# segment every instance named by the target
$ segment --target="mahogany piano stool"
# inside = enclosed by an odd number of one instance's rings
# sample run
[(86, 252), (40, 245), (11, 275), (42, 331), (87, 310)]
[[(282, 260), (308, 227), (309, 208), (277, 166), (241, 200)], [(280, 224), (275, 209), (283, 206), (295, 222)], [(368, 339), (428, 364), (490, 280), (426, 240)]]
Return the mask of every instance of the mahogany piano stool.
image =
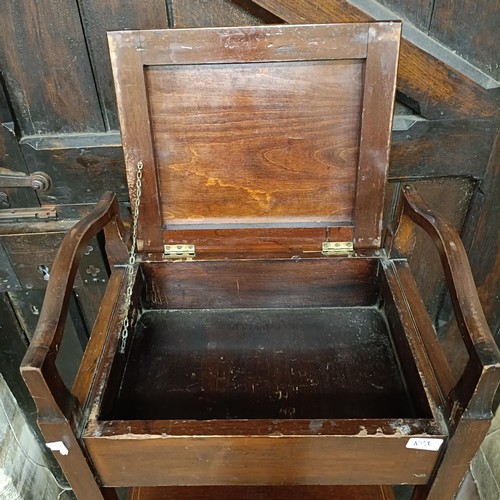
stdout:
[[(78, 499), (116, 498), (115, 487), (130, 487), (130, 499), (181, 498), (272, 498), (395, 499), (392, 484), (414, 484), (413, 499), (452, 499), (490, 425), (493, 398), (500, 379), (500, 354), (485, 321), (462, 242), (453, 227), (429, 209), (413, 186), (401, 186), (394, 219), (383, 232), (382, 219), (388, 165), (401, 25), (397, 21), (357, 24), (295, 25), (110, 32), (109, 42), (132, 210), (136, 215), (136, 260), (130, 268), (128, 247), (135, 231), (124, 231), (115, 195), (106, 192), (93, 211), (68, 232), (55, 260), (37, 330), (20, 369), (38, 409), (38, 423)], [(66, 388), (55, 366), (71, 292), (82, 250), (103, 229), (111, 277), (72, 389)], [(461, 335), (469, 357), (462, 375), (454, 376), (408, 265), (418, 225), (430, 236), (439, 253)], [(122, 337), (125, 316), (129, 321), (128, 336)]]

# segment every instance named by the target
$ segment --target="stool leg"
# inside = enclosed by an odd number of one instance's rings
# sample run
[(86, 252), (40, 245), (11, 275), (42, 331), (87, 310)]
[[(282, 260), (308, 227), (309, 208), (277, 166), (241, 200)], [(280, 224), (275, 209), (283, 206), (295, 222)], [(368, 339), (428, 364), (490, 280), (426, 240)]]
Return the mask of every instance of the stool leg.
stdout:
[(428, 485), (420, 486), (416, 486), (411, 500), (452, 500), (456, 495), (469, 468), (471, 462), (485, 437), (490, 425), (490, 420), (484, 419), (474, 419), (462, 418), (459, 423), (455, 432), (448, 445), (445, 456), (438, 468), (434, 478)]

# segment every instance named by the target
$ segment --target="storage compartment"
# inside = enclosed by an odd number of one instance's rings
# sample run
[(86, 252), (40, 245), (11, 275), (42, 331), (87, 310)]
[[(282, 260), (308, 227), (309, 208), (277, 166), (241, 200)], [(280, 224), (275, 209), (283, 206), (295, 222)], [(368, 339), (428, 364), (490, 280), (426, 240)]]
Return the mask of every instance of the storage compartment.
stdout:
[(392, 335), (404, 336), (403, 331), (393, 331), (388, 323), (381, 298), (379, 281), (380, 265), (377, 259), (337, 259), (325, 259), (144, 263), (138, 274), (138, 316), (126, 356), (119, 356), (114, 365), (105, 397), (101, 419), (110, 420), (312, 419), (393, 418), (430, 417), (430, 409), (414, 408), (392, 339)]

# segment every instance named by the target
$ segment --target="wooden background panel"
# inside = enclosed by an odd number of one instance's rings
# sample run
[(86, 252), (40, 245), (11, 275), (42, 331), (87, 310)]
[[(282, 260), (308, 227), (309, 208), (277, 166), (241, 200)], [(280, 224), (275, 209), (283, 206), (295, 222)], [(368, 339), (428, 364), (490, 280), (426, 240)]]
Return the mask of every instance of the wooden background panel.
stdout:
[(76, 1), (60, 0), (9, 0), (2, 3), (2, 12), (0, 16), (0, 65), (10, 101), (15, 114), (15, 120), (22, 134), (28, 135), (52, 132), (82, 132), (87, 131), (98, 132), (104, 130), (103, 121)]
[(0, 123), (4, 123), (12, 121), (12, 117), (11, 112), (8, 105), (7, 99), (4, 88), (3, 82), (4, 81), (0, 80)]
[[(26, 165), (17, 140), (12, 130), (0, 122), (0, 167), (27, 175), (29, 175), (28, 169)], [(40, 204), (35, 191), (30, 188), (3, 188), (1, 178), (0, 181), (0, 209), (28, 207), (39, 207)]]
[(471, 266), (481, 302), (491, 330), (496, 336), (498, 342), (500, 342), (500, 131), (493, 145), (483, 181), (479, 183), (472, 201), (467, 223), (469, 229), (464, 236), (466, 247), (469, 253)]
[[(460, 234), (463, 228), (474, 187), (474, 182), (465, 178), (442, 178), (440, 179), (429, 179), (411, 183), (418, 189), (429, 206), (448, 220)], [(420, 228), (416, 228), (417, 239), (414, 251), (410, 259), (410, 265), (414, 273), (415, 278), (425, 304), (432, 318), (436, 318), (443, 301), (444, 285), (444, 274), (439, 256), (430, 237)]]
[(128, 201), (128, 190), (126, 180), (122, 146), (70, 147), (60, 148), (34, 149), (30, 144), (23, 142), (20, 147), (31, 171), (42, 170), (52, 178), (52, 186), (49, 190), (37, 193), (42, 204), (58, 204), (95, 203), (105, 191), (111, 190), (117, 194), (120, 201)]
[(380, 3), (397, 13), (403, 16), (403, 20), (407, 20), (422, 30), (427, 30), (431, 19), (433, 6), (435, 0), (379, 0)]
[[(19, 369), (20, 364), (23, 358), (28, 344), (26, 335), (22, 329), (14, 312), (7, 293), (0, 293), (0, 367), (2, 375), (16, 399), (18, 404), (24, 411), (38, 438), (41, 440), (41, 435), (36, 425), (36, 409), (30, 394), (21, 377)], [(53, 457), (51, 463), (56, 462)]]
[(498, 56), (498, 48), (500, 44), (500, 31), (498, 27), (498, 15), (500, 6), (497, 0), (482, 2), (475, 0), (379, 0), (379, 2), (401, 16), (403, 20), (407, 20), (425, 33), (431, 36), (486, 73), (498, 81), (500, 77), (500, 60)]
[(17, 290), (21, 290), (21, 285), (17, 277), (17, 275), (10, 261), (9, 257), (0, 240), (0, 292), (4, 292)]
[[(84, 348), (88, 337), (84, 326), (80, 312), (76, 305), (73, 297), (70, 302), (70, 313), (66, 321), (63, 338), (59, 350), (60, 356), (58, 356), (56, 363), (67, 386), (70, 386), (76, 374), (78, 367), (78, 360), (82, 357)], [(30, 290), (28, 291), (10, 292), (8, 295), (22, 330), (30, 342), (32, 338), (37, 324), (38, 318), (42, 305), (45, 292), (42, 290)]]
[(496, 0), (487, 1), (467, 0), (458, 1), (454, 0), (435, 0), (430, 30), (430, 35), (446, 45), (453, 47), (457, 53), (480, 68), (495, 79), (500, 80), (500, 36), (499, 21), (500, 3)]
[(50, 275), (50, 269), (55, 256), (64, 236), (64, 233), (33, 233), (21, 235), (19, 234), (2, 236), (1, 240), (15, 270), (22, 287), (27, 290), (38, 289), (45, 289)]
[[(467, 117), (498, 117), (498, 104), (496, 94), (488, 91), (442, 61), (408, 40), (403, 35), (399, 61), (398, 90), (412, 108), (427, 118), (431, 119)], [(348, 0), (319, 0), (312, 2), (305, 0), (296, 0), (285, 2), (278, 0), (254, 0), (254, 2), (290, 23), (366, 22), (374, 18), (361, 9), (357, 1), (356, 5)]]
[(428, 178), (448, 176), (465, 176), (479, 179), (483, 177), (486, 170), (498, 127), (493, 120), (435, 120), (433, 121), (418, 121), (407, 130), (394, 131), (392, 135), (392, 146), (390, 158), (389, 179), (404, 178)]
[(82, 17), (82, 22), (89, 51), (94, 75), (107, 130), (113, 130), (118, 129), (118, 121), (115, 102), (115, 97), (106, 35), (107, 31), (127, 29), (160, 29), (168, 27), (166, 4), (164, 0), (150, 0), (146, 1), (126, 0), (109, 0), (105, 1), (89, 0), (78, 0)]
[(172, 21), (172, 27), (178, 28), (195, 27), (224, 26), (240, 26), (266, 24), (276, 24), (284, 22), (248, 0), (166, 0), (170, 7), (170, 13)]
[[(13, 119), (4, 89), (0, 78), (0, 167), (17, 172), (28, 174), (28, 170), (23, 157), (16, 137), (13, 130)], [(39, 206), (39, 202), (35, 192), (29, 188), (20, 189), (6, 188), (2, 188), (2, 183), (0, 180), (0, 209)]]

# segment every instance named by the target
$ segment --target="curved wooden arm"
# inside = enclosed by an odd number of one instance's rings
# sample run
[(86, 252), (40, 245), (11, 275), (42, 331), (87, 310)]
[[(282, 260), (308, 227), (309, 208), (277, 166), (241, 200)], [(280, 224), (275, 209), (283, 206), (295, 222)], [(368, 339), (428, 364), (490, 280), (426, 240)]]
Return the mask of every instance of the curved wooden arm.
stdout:
[(403, 189), (401, 221), (393, 244), (398, 248), (406, 249), (408, 236), (406, 218), (424, 229), (431, 238), (437, 249), (444, 269), (446, 281), (449, 289), (458, 326), (469, 354), (470, 360), (465, 372), (454, 391), (461, 393), (460, 401), (467, 400), (467, 407), (471, 412), (477, 403), (476, 410), (481, 414), (479, 407), (490, 404), (500, 380), (500, 352), (491, 334), (481, 306), (465, 249), (459, 236), (453, 227), (440, 216), (432, 212), (414, 187), (408, 184)]
[(64, 384), (55, 366), (55, 362), (63, 334), (73, 284), (83, 251), (94, 236), (112, 221), (112, 227), (106, 231), (107, 247), (113, 248), (115, 255), (126, 256), (126, 246), (122, 240), (123, 228), (120, 217), (117, 199), (113, 193), (107, 192), (102, 197), (92, 212), (76, 224), (65, 237), (55, 257), (38, 323), (32, 340), (21, 365), (21, 373), (38, 409), (39, 418), (68, 415), (74, 410), (74, 399)]

